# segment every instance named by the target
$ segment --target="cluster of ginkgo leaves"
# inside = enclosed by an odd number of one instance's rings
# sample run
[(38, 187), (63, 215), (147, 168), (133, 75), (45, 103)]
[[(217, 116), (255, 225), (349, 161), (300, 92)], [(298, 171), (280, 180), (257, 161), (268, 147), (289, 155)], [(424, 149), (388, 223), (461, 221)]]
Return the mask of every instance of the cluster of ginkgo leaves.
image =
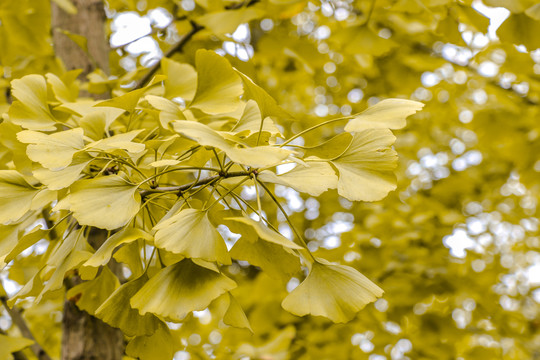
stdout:
[[(287, 220), (287, 211), (272, 191), (275, 183), (316, 197), (330, 188), (351, 201), (379, 201), (396, 187), (394, 172), (398, 155), (392, 148), (395, 138), (390, 130), (404, 127), (406, 118), (424, 106), (416, 101), (387, 98), (357, 115), (326, 121), (285, 140), (278, 122), (293, 120), (266, 92), (213, 51), (199, 50), (196, 54), (195, 67), (163, 58), (161, 72), (146, 86), (100, 102), (80, 98), (76, 70), (60, 78), (52, 74), (26, 76), (12, 82), (13, 101), (0, 125), (3, 138), (9, 138), (13, 156), (7, 170), (0, 170), (0, 267), (4, 266), (43, 238), (50, 241), (40, 269), (10, 302), (33, 296), (37, 302), (64, 286), (64, 278), (76, 274), (84, 281), (69, 289), (67, 296), (81, 308), (133, 338), (126, 351), (136, 353), (149, 336), (168, 333), (165, 321), (180, 322), (190, 313), (208, 308), (228, 325), (250, 328), (246, 315), (230, 291), (238, 285), (223, 273), (223, 267), (241, 259), (284, 281), (307, 268), (307, 278), (281, 302), (284, 309), (296, 315), (319, 315), (341, 323), (351, 319), (360, 309), (382, 295), (384, 291), (353, 268), (312, 256), (300, 232), (295, 229), (293, 241), (282, 235), (265, 215), (260, 198), (267, 196)], [(315, 128), (339, 122), (345, 124), (345, 131), (327, 141), (301, 146), (292, 141)], [(105, 243), (90, 245), (88, 239), (96, 228), (107, 232)], [(242, 186), (251, 186), (257, 191), (257, 201), (248, 201), (241, 195)], [(223, 228), (242, 236), (230, 247), (222, 237)], [(293, 164), (292, 170), (280, 174), (278, 165)], [(112, 262), (122, 263), (123, 271), (113, 271)]]

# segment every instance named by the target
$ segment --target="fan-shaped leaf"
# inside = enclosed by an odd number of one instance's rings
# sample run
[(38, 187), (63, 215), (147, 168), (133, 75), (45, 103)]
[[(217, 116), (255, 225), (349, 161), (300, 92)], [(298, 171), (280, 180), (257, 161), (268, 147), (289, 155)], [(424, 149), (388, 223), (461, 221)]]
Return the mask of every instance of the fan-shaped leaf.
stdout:
[(101, 228), (111, 230), (124, 226), (136, 215), (139, 210), (141, 197), (137, 192), (137, 186), (127, 183), (124, 179), (117, 175), (112, 175), (86, 180), (79, 180), (70, 187), (71, 191), (69, 199), (70, 209), (81, 225), (95, 226)]
[(39, 191), (26, 182), (23, 176), (14, 170), (0, 170), (0, 200), (0, 224), (3, 224), (18, 220), (30, 209), (32, 201), (35, 196)]
[(300, 317), (309, 314), (327, 317), (335, 322), (346, 322), (350, 320), (367, 304), (374, 301), (383, 294), (383, 290), (353, 268), (348, 266), (332, 264), (322, 259), (319, 259), (313, 263), (309, 274), (306, 279), (283, 300), (282, 305), (284, 309)]
[(229, 278), (211, 269), (197, 265), (190, 259), (185, 259), (175, 264), (162, 269), (143, 286), (131, 300), (131, 305), (139, 310), (139, 314), (143, 315), (149, 312), (173, 321), (182, 321), (185, 316), (192, 311), (199, 311), (204, 309), (215, 299), (224, 293), (236, 287), (236, 283)]

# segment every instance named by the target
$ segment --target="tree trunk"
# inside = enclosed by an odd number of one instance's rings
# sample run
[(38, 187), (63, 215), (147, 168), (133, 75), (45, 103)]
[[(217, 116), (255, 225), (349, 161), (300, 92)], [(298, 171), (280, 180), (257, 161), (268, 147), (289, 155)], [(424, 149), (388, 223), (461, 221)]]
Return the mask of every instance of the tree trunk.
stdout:
[[(63, 61), (67, 69), (83, 69), (81, 76), (85, 76), (94, 70), (96, 65), (104, 71), (109, 72), (108, 60), (109, 48), (105, 32), (105, 23), (106, 19), (103, 2), (99, 0), (72, 0), (78, 11), (74, 16), (66, 13), (52, 1), (52, 18), (53, 38), (56, 55)], [(63, 332), (62, 345), (62, 360), (121, 360), (124, 353), (124, 341), (122, 331), (113, 328), (87, 313), (78, 309), (74, 302), (65, 300), (62, 328)], [(70, 39), (60, 31), (60, 29), (85, 37), (88, 42), (88, 49), (92, 59)], [(99, 229), (91, 229), (88, 240), (94, 248), (98, 248), (106, 238), (107, 232)], [(80, 281), (80, 279), (73, 279), (72, 283)]]

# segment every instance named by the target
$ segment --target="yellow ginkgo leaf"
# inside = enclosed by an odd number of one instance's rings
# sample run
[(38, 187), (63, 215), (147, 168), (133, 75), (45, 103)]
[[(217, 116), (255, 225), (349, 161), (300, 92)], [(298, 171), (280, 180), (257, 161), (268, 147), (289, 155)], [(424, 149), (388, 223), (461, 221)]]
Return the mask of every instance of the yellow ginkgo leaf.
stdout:
[(236, 287), (236, 283), (231, 279), (212, 269), (195, 264), (191, 259), (185, 259), (175, 264), (163, 268), (142, 287), (131, 300), (131, 305), (143, 315), (149, 312), (172, 321), (182, 321), (188, 313), (205, 309), (214, 299)]
[(252, 333), (253, 331), (246, 315), (241, 306), (232, 294), (230, 292), (222, 295), (212, 303), (211, 308), (211, 312), (214, 313), (213, 309), (215, 309), (219, 314), (223, 313), (223, 322), (228, 325), (239, 328), (244, 328), (250, 330)]
[(20, 219), (26, 212), (30, 210), (32, 201), (39, 191), (39, 190), (33, 187), (15, 170), (0, 170), (0, 224), (5, 224)]
[(292, 119), (292, 116), (282, 109), (270, 95), (263, 89), (259, 86), (254, 83), (252, 79), (247, 76), (239, 71), (235, 69), (238, 74), (241, 78), (244, 85), (244, 97), (247, 99), (251, 99), (255, 101), (260, 109), (261, 115), (263, 119), (272, 116), (285, 119)]
[(48, 135), (40, 132), (28, 130), (19, 132), (16, 136), (20, 142), (29, 144), (27, 148), (27, 155), (31, 160), (39, 163), (44, 167), (51, 170), (60, 170), (71, 164), (74, 155), (84, 147), (84, 132), (82, 128), (76, 128), (74, 129), (58, 132)]
[(109, 237), (99, 248), (90, 259), (86, 260), (85, 266), (98, 267), (108, 263), (114, 250), (120, 245), (132, 242), (138, 239), (143, 239), (148, 241), (152, 241), (152, 236), (146, 232), (140, 229), (131, 227), (127, 227)]
[(40, 75), (27, 75), (20, 79), (12, 80), (12, 95), (17, 99), (10, 107), (8, 112), (10, 121), (15, 124), (27, 129), (49, 131), (55, 130), (56, 121), (49, 109), (47, 101), (47, 84), (44, 77)]
[(131, 307), (130, 300), (142, 287), (148, 280), (147, 274), (145, 274), (140, 277), (124, 284), (114, 291), (101, 305), (96, 311), (95, 316), (111, 326), (121, 329), (123, 333), (129, 336), (149, 336), (154, 333), (160, 322), (160, 320), (151, 313), (147, 313), (143, 316), (139, 315), (139, 312)]
[(79, 153), (74, 156), (70, 165), (60, 170), (51, 170), (41, 167), (33, 169), (33, 176), (37, 179), (49, 189), (52, 190), (60, 190), (68, 187), (80, 178), (82, 170), (93, 160), (87, 153)]
[(71, 192), (69, 198), (70, 209), (75, 217), (81, 225), (86, 225), (98, 227), (104, 229), (113, 230), (127, 224), (139, 211), (141, 198), (137, 191), (137, 186), (127, 183), (124, 179), (117, 175), (111, 175), (97, 178), (77, 181), (70, 188)]
[[(243, 112), (241, 117), (235, 125), (232, 130), (232, 132), (237, 133), (247, 132), (249, 136), (260, 131), (261, 123), (262, 120), (261, 113), (256, 102), (253, 100), (249, 100), (246, 104)], [(262, 131), (268, 132), (272, 135), (276, 135), (281, 134), (279, 130), (271, 119), (267, 118), (264, 122)]]
[(126, 348), (126, 354), (134, 359), (147, 360), (154, 360), (173, 359), (175, 350), (178, 346), (177, 344), (178, 340), (172, 336), (170, 331), (166, 324), (160, 321), (155, 332), (148, 336), (137, 336), (130, 340)]
[(338, 179), (334, 169), (326, 162), (319, 162), (312, 161), (307, 162), (307, 166), (298, 165), (293, 169), (286, 173), (278, 175), (268, 170), (264, 170), (257, 176), (258, 180), (265, 182), (269, 182), (290, 187), (300, 192), (308, 193), (313, 196), (318, 196), (329, 189), (333, 189), (337, 187)]
[(226, 138), (216, 131), (205, 125), (194, 121), (178, 121), (173, 123), (174, 130), (179, 133), (205, 146), (211, 146), (223, 150), (232, 161), (245, 165), (253, 167), (265, 167), (278, 164), (293, 153), (291, 150), (270, 146), (247, 147), (246, 145), (240, 143), (240, 139), (236, 143), (229, 139), (233, 137)]
[(0, 360), (10, 360), (14, 359), (12, 353), (17, 352), (35, 343), (33, 340), (22, 337), (17, 337), (0, 334)]
[(210, 29), (212, 33), (217, 36), (221, 36), (227, 34), (233, 34), (240, 24), (247, 23), (252, 20), (259, 18), (266, 13), (261, 9), (250, 7), (244, 7), (236, 10), (229, 10), (205, 13), (204, 15), (200, 16), (196, 19), (197, 23), (202, 25), (206, 28)]
[(338, 188), (338, 193), (342, 196), (352, 201), (376, 201), (385, 197), (388, 193), (396, 188), (396, 178), (393, 171), (397, 165), (397, 153), (391, 147), (395, 140), (394, 136), (389, 129), (371, 129), (354, 134), (352, 141), (350, 145), (345, 152), (331, 162), (337, 169), (339, 173)]
[(153, 95), (147, 95), (145, 98), (153, 107), (160, 111), (159, 114), (159, 118), (161, 125), (164, 129), (169, 129), (169, 124), (174, 121), (179, 120), (184, 120), (186, 119), (178, 104), (177, 104), (172, 101), (165, 98)]
[(107, 152), (116, 150), (120, 149), (128, 151), (130, 153), (139, 153), (145, 149), (145, 145), (141, 143), (134, 142), (135, 137), (143, 131), (143, 128), (138, 130), (134, 130), (127, 133), (122, 133), (114, 135), (110, 137), (105, 138), (89, 144), (85, 148), (86, 151), (95, 151), (95, 150)]
[(246, 225), (251, 228), (255, 231), (259, 238), (268, 242), (279, 245), (286, 248), (293, 249), (302, 249), (302, 247), (291, 241), (279, 233), (271, 229), (259, 222), (247, 217), (230, 217), (223, 220), (234, 221)]
[(349, 121), (345, 127), (345, 130), (349, 132), (356, 132), (368, 129), (380, 128), (395, 129), (402, 129), (406, 124), (406, 118), (421, 110), (424, 106), (424, 104), (416, 101), (401, 99), (385, 99), (363, 111), (362, 113), (355, 115), (353, 119)]
[(161, 69), (163, 73), (168, 78), (164, 81), (165, 91), (165, 96), (169, 98), (181, 97), (184, 101), (191, 101), (195, 94), (197, 87), (197, 73), (191, 65), (179, 63), (164, 56), (161, 60)]
[(198, 76), (197, 81), (197, 90), (190, 107), (196, 108), (210, 114), (227, 113), (235, 110), (240, 104), (240, 96), (243, 92), (241, 80), (227, 60), (213, 51), (201, 49), (196, 52), (196, 59), (195, 59)]
[(327, 317), (335, 322), (346, 322), (352, 319), (364, 306), (382, 296), (383, 290), (352, 267), (342, 265), (332, 264), (322, 259), (318, 259), (312, 264), (310, 272), (305, 280), (297, 287), (283, 300), (282, 305), (284, 309), (298, 316), (303, 316), (308, 314)]
[(117, 278), (108, 267), (104, 267), (96, 278), (90, 281), (83, 282), (69, 289), (66, 294), (66, 297), (73, 300), (79, 309), (87, 312), (90, 314), (94, 315), (96, 311), (107, 299), (111, 293), (115, 291), (120, 285)]
[(197, 258), (213, 262), (216, 261), (222, 264), (231, 264), (231, 260), (225, 243), (223, 239), (209, 220), (207, 212), (196, 209), (183, 209), (180, 212), (161, 222), (154, 227), (155, 232), (155, 246), (162, 249), (191, 258)]

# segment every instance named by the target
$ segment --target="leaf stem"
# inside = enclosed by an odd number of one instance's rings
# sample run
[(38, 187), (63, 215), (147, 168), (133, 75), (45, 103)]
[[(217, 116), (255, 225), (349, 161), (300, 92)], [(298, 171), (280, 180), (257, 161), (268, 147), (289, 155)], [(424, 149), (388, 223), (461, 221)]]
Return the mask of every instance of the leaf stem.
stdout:
[(326, 125), (332, 123), (340, 121), (352, 119), (355, 116), (345, 116), (347, 117), (343, 117), (329, 120), (313, 126), (309, 128), (304, 130), (290, 138), (283, 143), (278, 145), (280, 146), (278, 147), (283, 147), (297, 138), (305, 134), (318, 128)]

